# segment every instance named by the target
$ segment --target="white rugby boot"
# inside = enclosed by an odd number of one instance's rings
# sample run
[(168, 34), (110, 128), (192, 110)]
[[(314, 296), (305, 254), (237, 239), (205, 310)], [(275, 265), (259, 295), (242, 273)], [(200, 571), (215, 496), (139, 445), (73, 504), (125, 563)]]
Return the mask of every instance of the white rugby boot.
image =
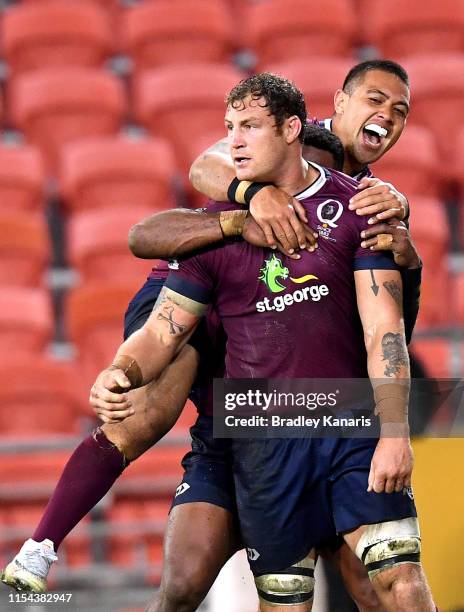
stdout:
[(36, 542), (29, 538), (23, 545), (19, 552), (0, 575), (0, 580), (9, 586), (18, 591), (38, 593), (43, 593), (47, 591), (47, 577), (51, 567), (52, 563), (58, 559), (51, 540), (46, 539), (41, 542)]

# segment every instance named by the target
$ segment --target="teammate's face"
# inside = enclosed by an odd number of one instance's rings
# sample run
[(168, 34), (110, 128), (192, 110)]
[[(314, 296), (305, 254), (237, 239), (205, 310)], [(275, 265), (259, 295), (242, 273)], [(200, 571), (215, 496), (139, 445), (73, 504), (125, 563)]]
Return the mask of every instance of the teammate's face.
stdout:
[(256, 100), (249, 96), (241, 102), (227, 108), (225, 122), (228, 135), (228, 140), (237, 178), (241, 180), (262, 181), (275, 181), (288, 156), (288, 145), (296, 141), (301, 124), (296, 116), (286, 120), (280, 128), (276, 127), (275, 117), (269, 114), (269, 110), (263, 98)]
[(377, 160), (396, 143), (404, 128), (409, 109), (409, 88), (396, 75), (379, 70), (372, 70), (367, 72), (359, 83), (355, 84), (351, 93), (346, 93), (340, 90), (335, 93), (335, 109), (336, 113), (333, 124), (334, 133), (341, 139), (345, 149), (346, 171), (351, 170), (355, 171)]

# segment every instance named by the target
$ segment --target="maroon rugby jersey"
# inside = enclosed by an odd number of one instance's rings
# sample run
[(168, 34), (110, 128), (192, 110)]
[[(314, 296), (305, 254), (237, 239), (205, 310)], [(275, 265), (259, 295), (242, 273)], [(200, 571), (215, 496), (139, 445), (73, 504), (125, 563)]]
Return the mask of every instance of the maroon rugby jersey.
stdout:
[(306, 209), (309, 225), (320, 232), (319, 248), (313, 253), (303, 252), (300, 260), (293, 260), (271, 249), (254, 247), (244, 241), (233, 241), (209, 249), (179, 263), (179, 268), (170, 272), (166, 286), (199, 302), (212, 303), (222, 321), (227, 337), (226, 374), (231, 378), (367, 377), (367, 361), (362, 328), (357, 308), (354, 278), (354, 271), (362, 269), (397, 269), (390, 254), (360, 248), (359, 233), (367, 227), (367, 220), (348, 209), (348, 199), (356, 193), (356, 181), (344, 174), (314, 165), (321, 175), (311, 186), (297, 196)]

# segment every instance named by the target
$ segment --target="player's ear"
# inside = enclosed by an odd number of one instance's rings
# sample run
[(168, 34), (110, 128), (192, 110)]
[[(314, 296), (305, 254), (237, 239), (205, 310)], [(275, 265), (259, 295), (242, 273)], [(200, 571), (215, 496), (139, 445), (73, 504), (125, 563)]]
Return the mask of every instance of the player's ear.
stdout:
[(334, 109), (336, 114), (343, 114), (348, 96), (342, 89), (337, 89), (334, 95)]
[(300, 133), (303, 128), (302, 123), (299, 117), (294, 115), (286, 119), (284, 126), (284, 133), (286, 140), (287, 144), (290, 144), (296, 140), (297, 140)]

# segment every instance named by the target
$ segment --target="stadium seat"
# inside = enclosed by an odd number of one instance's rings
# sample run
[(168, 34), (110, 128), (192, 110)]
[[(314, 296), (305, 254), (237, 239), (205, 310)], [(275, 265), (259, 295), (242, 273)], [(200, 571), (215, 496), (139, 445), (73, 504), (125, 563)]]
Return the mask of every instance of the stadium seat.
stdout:
[(321, 56), (351, 57), (353, 53), (356, 31), (357, 27), (352, 3), (348, 0), (312, 0), (310, 7), (305, 0), (270, 0), (266, 2), (250, 4), (246, 20), (250, 45), (257, 57), (259, 72), (266, 64), (295, 60), (303, 57), (318, 62)]
[(424, 264), (422, 279), (421, 304), (418, 322), (418, 327), (426, 327), (432, 325), (441, 325), (450, 323), (450, 312), (448, 300), (449, 290), (449, 274), (447, 266), (447, 254), (449, 246), (449, 229), (444, 205), (439, 200), (423, 197), (414, 197), (411, 209), (410, 229), (413, 241), (416, 246)]
[(215, 133), (215, 140), (225, 137), (224, 119), (225, 109), (224, 98), (233, 86), (244, 76), (229, 65), (203, 64), (198, 63), (171, 66), (141, 73), (134, 83), (134, 107), (138, 118), (150, 131), (153, 135), (167, 138), (174, 147), (179, 164), (183, 170), (187, 171), (192, 160), (186, 149), (189, 143), (203, 137), (206, 129)]
[(174, 155), (168, 143), (161, 139), (147, 139), (136, 141), (115, 137), (87, 139), (71, 143), (65, 146), (62, 151), (61, 165), (62, 189), (66, 207), (72, 211), (122, 207), (145, 207), (153, 212), (170, 208), (174, 206), (172, 187), (175, 172)]
[(418, 357), (424, 366), (430, 377), (441, 378), (447, 378), (451, 377), (452, 352), (452, 347), (450, 341), (446, 339), (436, 338), (415, 338), (411, 345), (411, 352)]
[(221, 0), (158, 0), (154, 2), (143, 2), (128, 10), (122, 22), (122, 34), (126, 51), (133, 59), (136, 70), (154, 68), (168, 64), (191, 62), (225, 62), (229, 60), (232, 49), (233, 28), (228, 3)]
[(315, 117), (322, 119), (332, 116), (334, 111), (333, 99), (335, 91), (342, 87), (345, 76), (353, 64), (352, 60), (329, 57), (320, 57), (314, 62), (307, 59), (303, 59), (266, 65), (263, 70), (275, 73), (292, 80), (302, 91), (305, 97), (309, 118)]
[(130, 228), (143, 218), (152, 214), (153, 209), (130, 206), (123, 207), (119, 206), (115, 208), (82, 212), (74, 214), (68, 222), (68, 246), (70, 263), (77, 268), (83, 282), (97, 281), (132, 281), (146, 277), (154, 262), (136, 258), (131, 253), (128, 246), (128, 233)]
[(45, 181), (43, 162), (39, 150), (31, 146), (18, 146), (12, 147), (0, 146), (0, 210), (4, 211), (25, 210), (33, 210), (43, 206), (44, 185)]
[(71, 364), (54, 360), (41, 356), (27, 356), (7, 359), (3, 357), (1, 362), (2, 374), (2, 384), (0, 388), (0, 430), (3, 436), (7, 436), (35, 438), (39, 435), (49, 435), (79, 433), (78, 418), (80, 411), (78, 388), (81, 384), (78, 373)]
[(441, 159), (441, 165), (453, 175), (458, 131), (462, 124), (462, 107), (464, 103), (464, 54), (444, 54), (437, 53), (409, 58), (402, 62), (409, 74), (413, 101), (410, 121), (415, 124), (423, 125), (429, 128), (435, 136)]
[(69, 142), (86, 137), (113, 134), (119, 130), (125, 111), (125, 99), (123, 87), (116, 77), (97, 69), (75, 68), (42, 70), (18, 76), (12, 83), (9, 99), (15, 125), (23, 130), (28, 141), (38, 145), (44, 154), (50, 170), (56, 170), (61, 147)]
[(364, 0), (360, 21), (364, 21), (367, 41), (378, 48), (382, 57), (394, 58), (440, 52), (464, 52), (464, 0), (441, 0), (437, 2), (425, 2), (421, 0), (391, 0), (388, 11), (380, 3)]
[[(102, 369), (110, 364), (117, 348), (121, 344), (123, 337), (123, 319), (125, 311), (129, 302), (142, 285), (143, 279), (138, 278), (129, 283), (105, 283), (105, 282), (86, 284), (70, 291), (65, 300), (67, 330), (69, 337), (76, 346), (78, 353), (78, 365), (80, 369), (82, 397), (83, 402), (88, 402), (88, 392), (97, 375)], [(150, 269), (147, 265), (147, 274)]]
[(123, 498), (134, 497), (138, 499), (163, 498), (170, 497), (179, 483), (183, 473), (181, 462), (183, 457), (190, 448), (187, 442), (187, 435), (185, 445), (158, 445), (131, 464), (124, 472), (120, 478), (115, 493), (117, 498)]
[(11, 358), (28, 353), (39, 355), (51, 340), (53, 332), (53, 317), (49, 295), (46, 290), (33, 288), (17, 287), (0, 287), (0, 343), (3, 354)]
[[(407, 127), (399, 140), (389, 152), (371, 167), (375, 175), (392, 184), (408, 197), (415, 195), (422, 195), (436, 198), (440, 195), (443, 179), (441, 172), (441, 164), (434, 136), (426, 127), (412, 125)], [(414, 208), (414, 200), (412, 199), (411, 204)]]
[(163, 537), (171, 503), (167, 500), (122, 500), (115, 503), (108, 513), (107, 520), (112, 533), (109, 539), (109, 561), (117, 566), (134, 567), (146, 573), (146, 578), (155, 583), (159, 583), (161, 572), (163, 541)]
[(18, 285), (34, 287), (41, 284), (43, 279), (46, 267), (51, 257), (51, 247), (44, 215), (32, 214), (20, 211), (10, 212), (0, 211), (0, 234), (2, 238), (0, 245), (0, 285)]
[(99, 66), (110, 55), (112, 44), (112, 33), (109, 19), (104, 9), (94, 2), (87, 0), (76, 2), (63, 2), (59, 0), (45, 0), (35, 4), (29, 3), (16, 5), (5, 13), (1, 28), (4, 54), (13, 75), (22, 72), (44, 68), (78, 66)]

